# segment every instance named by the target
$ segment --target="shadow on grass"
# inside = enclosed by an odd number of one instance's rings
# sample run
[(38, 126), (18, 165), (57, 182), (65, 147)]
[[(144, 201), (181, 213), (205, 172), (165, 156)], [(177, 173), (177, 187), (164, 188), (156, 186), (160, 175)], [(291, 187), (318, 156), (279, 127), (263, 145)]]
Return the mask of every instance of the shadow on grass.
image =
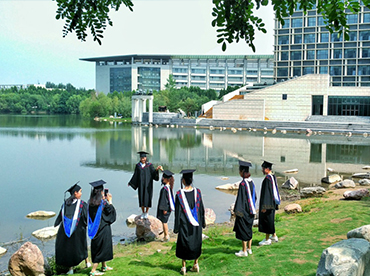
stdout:
[(180, 260), (178, 265), (170, 264), (171, 263), (162, 264), (158, 264), (160, 263), (155, 264), (155, 265), (149, 262), (143, 261), (132, 261), (128, 263), (130, 264), (128, 265), (147, 267), (154, 268), (158, 268), (168, 270), (172, 270), (176, 272), (177, 272), (180, 270), (181, 266), (181, 262)]

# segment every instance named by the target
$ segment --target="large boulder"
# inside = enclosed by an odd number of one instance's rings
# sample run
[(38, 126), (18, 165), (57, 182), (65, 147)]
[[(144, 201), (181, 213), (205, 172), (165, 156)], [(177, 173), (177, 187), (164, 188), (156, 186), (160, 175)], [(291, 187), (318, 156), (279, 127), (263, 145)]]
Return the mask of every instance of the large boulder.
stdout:
[(334, 187), (337, 188), (355, 188), (356, 186), (355, 182), (354, 181), (349, 179), (346, 179), (338, 183), (336, 183)]
[(205, 222), (207, 226), (215, 223), (216, 218), (216, 214), (215, 213), (212, 209), (208, 208), (206, 208), (205, 211)]
[(324, 188), (320, 186), (317, 186), (313, 187), (306, 187), (302, 188), (300, 194), (302, 198), (314, 197), (318, 197), (323, 196), (326, 191), (325, 188)]
[(135, 226), (135, 218), (138, 216), (134, 214), (130, 215), (130, 216), (126, 218), (126, 223), (128, 227), (129, 225), (129, 227), (133, 225)]
[(282, 186), (282, 188), (293, 190), (291, 189), (297, 189), (298, 185), (299, 182), (293, 177), (289, 178)]
[(42, 211), (37, 211), (29, 213), (26, 217), (36, 219), (47, 219), (55, 216), (56, 214), (55, 212), (51, 211), (44, 211), (40, 210)]
[(360, 190), (349, 191), (345, 191), (343, 195), (345, 199), (352, 200), (360, 200), (361, 198), (369, 195), (369, 191), (366, 189), (358, 189)]
[(321, 179), (321, 181), (325, 183), (332, 184), (343, 180), (342, 179), (338, 174), (333, 174), (328, 176), (327, 176)]
[(21, 246), (18, 251), (15, 252), (9, 260), (8, 269), (12, 276), (39, 276), (44, 275), (44, 258), (39, 248), (35, 245), (30, 242), (27, 242)]
[(352, 238), (354, 239), (340, 241), (333, 245), (325, 249), (322, 254), (319, 262), (317, 271), (316, 276), (329, 276), (333, 275), (354, 276), (370, 275), (370, 266), (367, 265), (370, 260), (370, 243), (364, 239)]
[(359, 180), (359, 184), (362, 186), (370, 186), (370, 179), (364, 178), (366, 179), (363, 179)]
[(370, 225), (365, 225), (350, 231), (347, 233), (347, 237), (348, 239), (355, 238), (359, 238), (364, 239), (370, 242)]
[(59, 226), (55, 227), (51, 226), (52, 227), (47, 227), (37, 230), (33, 232), (32, 231), (32, 235), (38, 239), (43, 240), (51, 239), (52, 238), (56, 236), (59, 228)]
[(135, 217), (136, 231), (136, 235), (138, 240), (142, 239), (146, 241), (151, 241), (161, 237), (160, 236), (163, 232), (163, 226), (161, 221), (155, 217), (150, 215), (149, 215), (147, 219), (142, 219), (140, 215)]
[(235, 183), (230, 183), (222, 185), (216, 187), (216, 189), (223, 190), (238, 190), (239, 188), (240, 181)]
[(300, 213), (302, 212), (302, 208), (299, 204), (293, 203), (294, 204), (289, 204), (284, 207), (284, 211), (287, 213)]
[(7, 251), (7, 249), (2, 247), (0, 247), (0, 256), (6, 253)]

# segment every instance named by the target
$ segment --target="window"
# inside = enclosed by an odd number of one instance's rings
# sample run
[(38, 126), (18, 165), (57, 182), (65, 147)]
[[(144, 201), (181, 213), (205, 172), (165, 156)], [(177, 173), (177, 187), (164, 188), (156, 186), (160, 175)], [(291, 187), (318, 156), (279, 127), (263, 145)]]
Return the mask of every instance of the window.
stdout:
[(287, 35), (283, 36), (279, 36), (278, 39), (278, 44), (280, 45), (289, 44), (289, 36)]
[(292, 28), (302, 27), (302, 18), (293, 18), (292, 21)]
[(335, 49), (333, 52), (333, 58), (338, 58), (336, 59), (341, 58), (342, 58), (342, 49)]
[(337, 42), (342, 41), (342, 34), (338, 33), (332, 33), (331, 37), (331, 41), (333, 42)]
[(317, 50), (317, 59), (328, 59), (328, 50)]
[(356, 58), (356, 49), (345, 49), (344, 52), (344, 58)]
[(314, 74), (314, 67), (305, 67), (303, 68), (303, 72), (304, 76), (306, 74)]
[(301, 44), (302, 42), (302, 35), (294, 35), (294, 44)]
[(354, 24), (358, 23), (358, 15), (356, 14), (347, 14), (346, 16), (347, 20), (347, 24)]
[(341, 66), (330, 66), (330, 75), (334, 76), (341, 75)]
[(329, 42), (329, 33), (320, 33), (320, 42)]
[(351, 75), (355, 76), (356, 74), (356, 66), (348, 66), (347, 69), (347, 75)]
[(287, 94), (282, 94), (282, 100), (287, 100)]
[(301, 67), (294, 67), (293, 70), (293, 75), (294, 77), (299, 76), (301, 76)]
[(284, 19), (284, 25), (282, 25), (282, 28), (285, 29), (290, 27), (290, 19)]
[(316, 25), (321, 26), (327, 25), (324, 23), (324, 20), (322, 16), (319, 16), (318, 19), (318, 24)]
[(288, 52), (281, 52), (281, 60), (288, 60), (289, 58), (289, 56)]
[(292, 51), (291, 54), (291, 60), (300, 60), (301, 58), (301, 51)]
[(370, 57), (370, 48), (363, 48), (362, 51), (362, 57)]
[(206, 69), (201, 69), (191, 68), (191, 73), (198, 74), (206, 74)]
[(370, 40), (370, 31), (360, 31), (359, 36), (359, 38), (361, 41), (366, 40)]
[(355, 31), (351, 32), (349, 32), (349, 41), (357, 41), (357, 32)]
[(320, 67), (319, 69), (319, 73), (322, 74), (328, 74), (328, 67)]
[(369, 67), (369, 66), (360, 65), (359, 67), (358, 65), (358, 74), (361, 75), (369, 75), (370, 72)]
[(367, 23), (370, 22), (370, 13), (364, 13), (363, 16), (363, 23)]
[(306, 59), (315, 59), (315, 51), (314, 50), (311, 50), (307, 51)]
[(309, 17), (307, 20), (307, 26), (316, 26), (316, 18), (314, 17)]
[(304, 37), (304, 42), (307, 43), (315, 43), (315, 34), (305, 34)]
[(288, 75), (288, 68), (277, 68), (277, 76), (280, 77), (287, 77)]

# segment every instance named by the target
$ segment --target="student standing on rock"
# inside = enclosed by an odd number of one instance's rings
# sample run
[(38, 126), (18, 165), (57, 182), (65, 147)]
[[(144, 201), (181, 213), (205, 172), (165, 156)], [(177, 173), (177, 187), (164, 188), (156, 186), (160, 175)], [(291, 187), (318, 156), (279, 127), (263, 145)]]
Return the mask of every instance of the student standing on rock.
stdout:
[(245, 257), (252, 253), (251, 247), (252, 243), (252, 239), (253, 231), (252, 232), (253, 223), (256, 212), (256, 199), (255, 186), (248, 168), (252, 166), (252, 163), (239, 160), (239, 174), (242, 178), (242, 181), (240, 182), (237, 196), (234, 209), (234, 212), (236, 216), (235, 222), (233, 230), (235, 232), (236, 238), (242, 241), (242, 250), (234, 254), (239, 257)]
[(85, 260), (87, 268), (91, 266), (87, 259), (88, 255), (86, 234), (87, 218), (87, 204), (81, 200), (82, 190), (77, 181), (76, 183), (65, 192), (70, 192), (70, 197), (66, 200), (64, 202), (54, 224), (54, 228), (60, 224), (58, 231), (55, 244), (55, 252), (56, 264), (70, 268), (67, 274), (73, 274), (73, 267), (78, 265), (81, 261)]
[(205, 224), (204, 207), (200, 190), (191, 186), (193, 182), (193, 172), (196, 170), (183, 170), (179, 173), (183, 174), (180, 184), (185, 186), (177, 192), (175, 202), (175, 218), (174, 233), (178, 233), (176, 248), (176, 256), (182, 260), (182, 267), (180, 272), (182, 275), (186, 275), (186, 260), (194, 260), (194, 264), (190, 271), (199, 272), (199, 268), (198, 259), (201, 255), (202, 243), (202, 228), (205, 228)]
[(169, 241), (170, 237), (168, 231), (168, 225), (167, 223), (170, 216), (171, 212), (175, 211), (175, 205), (173, 193), (174, 179), (173, 175), (174, 175), (171, 171), (167, 170), (163, 170), (162, 180), (162, 184), (164, 185), (160, 192), (160, 194), (158, 202), (157, 213), (157, 217), (162, 223), (164, 236), (163, 241)]
[[(90, 274), (92, 276), (99, 275), (103, 275), (105, 271), (111, 270), (114, 268), (109, 267), (106, 262), (113, 259), (113, 249), (111, 225), (116, 219), (116, 211), (112, 203), (112, 195), (106, 190), (105, 192), (103, 186), (106, 182), (103, 180), (99, 180), (94, 182), (89, 183), (93, 188), (91, 192), (90, 199), (88, 205), (88, 235), (91, 240), (91, 256), (93, 264)], [(96, 271), (97, 268), (100, 261), (102, 264), (101, 272)]]
[(153, 189), (153, 180), (159, 181), (159, 175), (158, 171), (159, 169), (163, 170), (162, 166), (159, 166), (155, 169), (153, 165), (147, 162), (147, 157), (146, 157), (148, 153), (143, 151), (139, 151), (138, 153), (140, 156), (140, 162), (136, 164), (134, 173), (128, 185), (132, 187), (134, 190), (138, 189), (139, 206), (142, 210), (141, 219), (148, 219), (148, 212), (150, 207), (152, 203)]
[(262, 172), (266, 175), (262, 183), (261, 189), (259, 211), (259, 232), (265, 233), (266, 237), (258, 245), (270, 245), (272, 241), (274, 242), (278, 242), (278, 238), (275, 232), (275, 210), (278, 210), (278, 206), (280, 205), (280, 197), (277, 183), (276, 176), (272, 174), (272, 163), (265, 161), (261, 164)]

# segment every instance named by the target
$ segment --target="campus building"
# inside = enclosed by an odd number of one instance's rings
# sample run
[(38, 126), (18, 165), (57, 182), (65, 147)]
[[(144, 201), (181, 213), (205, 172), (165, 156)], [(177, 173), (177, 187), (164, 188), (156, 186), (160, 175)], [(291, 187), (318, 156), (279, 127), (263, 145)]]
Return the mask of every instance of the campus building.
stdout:
[(89, 58), (85, 58), (79, 59), (84, 61), (95, 62), (96, 70), (96, 90), (100, 92), (109, 93), (116, 91), (131, 91), (141, 89), (146, 91), (163, 89), (171, 73), (176, 81), (176, 88), (195, 86), (204, 89), (213, 89), (217, 91), (225, 89), (229, 86), (241, 86), (249, 84), (264, 84), (269, 85), (274, 82), (273, 69), (274, 60), (272, 55), (124, 55), (120, 56), (116, 56)]
[(347, 13), (347, 21), (349, 28), (349, 41), (344, 41), (343, 36), (336, 33), (330, 34), (327, 28), (322, 16), (318, 14), (316, 9), (310, 10), (305, 14), (300, 10), (296, 10), (291, 17), (284, 18), (285, 24), (283, 25), (275, 18), (274, 43), (275, 70), (274, 75), (277, 82), (308, 74), (330, 74), (332, 77), (330, 81), (332, 86), (370, 86), (370, 9), (362, 5), (358, 14)]

